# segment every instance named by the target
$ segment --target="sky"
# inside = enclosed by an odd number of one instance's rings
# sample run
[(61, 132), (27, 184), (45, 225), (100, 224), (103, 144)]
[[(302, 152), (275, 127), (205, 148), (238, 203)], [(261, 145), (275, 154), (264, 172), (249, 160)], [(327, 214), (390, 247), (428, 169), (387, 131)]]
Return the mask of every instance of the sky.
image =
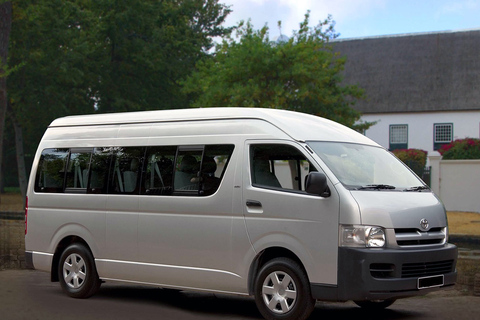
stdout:
[(310, 26), (314, 26), (330, 14), (335, 22), (335, 31), (340, 34), (339, 39), (356, 38), (414, 33), (450, 31), (456, 31), (468, 29), (480, 29), (480, 0), (220, 0), (219, 2), (230, 6), (233, 11), (227, 18), (225, 25), (232, 26), (243, 20), (251, 19), (254, 29), (259, 29), (268, 23), (270, 39), (275, 39), (280, 35), (280, 31), (277, 26), (277, 21), (282, 20), (282, 26), (281, 35), (292, 36), (292, 30), (299, 30), (299, 23), (303, 21), (305, 13), (310, 9)]

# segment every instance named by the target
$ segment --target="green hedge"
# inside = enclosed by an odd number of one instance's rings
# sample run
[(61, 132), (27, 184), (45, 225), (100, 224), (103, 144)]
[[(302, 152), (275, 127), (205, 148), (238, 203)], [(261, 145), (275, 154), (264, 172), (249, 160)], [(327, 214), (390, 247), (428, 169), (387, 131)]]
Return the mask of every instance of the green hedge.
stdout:
[(427, 151), (419, 149), (399, 149), (393, 151), (392, 150), (393, 154), (406, 164), (410, 168), (419, 176), (422, 177), (424, 169), (426, 164), (427, 156)]
[(449, 144), (444, 146), (439, 150), (438, 150), (445, 160), (475, 159), (480, 159), (480, 139), (470, 138), (466, 138), (464, 139), (460, 139), (456, 140)]

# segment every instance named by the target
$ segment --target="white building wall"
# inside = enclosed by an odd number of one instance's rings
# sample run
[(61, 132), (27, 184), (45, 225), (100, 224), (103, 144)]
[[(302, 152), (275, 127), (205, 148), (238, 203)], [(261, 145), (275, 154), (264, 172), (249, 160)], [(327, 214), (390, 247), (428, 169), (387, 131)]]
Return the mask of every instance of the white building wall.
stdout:
[(370, 138), (386, 148), (389, 148), (389, 125), (408, 124), (408, 148), (415, 148), (427, 151), (431, 154), (434, 150), (434, 124), (443, 123), (453, 123), (453, 130), (454, 140), (465, 138), (480, 138), (480, 111), (464, 111), (462, 112), (437, 112), (405, 113), (366, 114), (360, 120), (370, 122), (378, 121), (377, 123), (368, 129), (365, 134)]

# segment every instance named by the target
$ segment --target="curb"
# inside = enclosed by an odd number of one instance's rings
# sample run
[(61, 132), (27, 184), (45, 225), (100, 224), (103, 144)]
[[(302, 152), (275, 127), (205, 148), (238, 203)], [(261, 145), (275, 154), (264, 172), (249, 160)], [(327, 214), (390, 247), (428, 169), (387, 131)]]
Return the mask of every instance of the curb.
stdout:
[[(449, 243), (461, 243), (476, 244), (480, 245), (480, 235), (474, 235), (456, 234), (450, 234), (448, 240)], [(480, 251), (480, 246), (479, 249)]]

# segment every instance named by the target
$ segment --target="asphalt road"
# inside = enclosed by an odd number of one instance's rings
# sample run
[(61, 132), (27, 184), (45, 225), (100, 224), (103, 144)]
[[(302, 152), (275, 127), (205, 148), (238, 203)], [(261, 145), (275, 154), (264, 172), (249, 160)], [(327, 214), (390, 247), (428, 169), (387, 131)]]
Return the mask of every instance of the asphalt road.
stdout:
[[(89, 319), (116, 320), (131, 319), (262, 319), (252, 298), (191, 292), (176, 292), (152, 287), (120, 284), (116, 283), (104, 283), (96, 295), (88, 299), (82, 300), (70, 298), (64, 295), (58, 283), (50, 283), (48, 273), (30, 270), (6, 270), (0, 272), (0, 320), (35, 319), (62, 320)], [(379, 319), (480, 319), (480, 297), (463, 294), (454, 288), (446, 291), (432, 293), (424, 297), (418, 297), (399, 300), (386, 310), (372, 314), (361, 309), (351, 302), (341, 303), (332, 303), (318, 302), (310, 319), (360, 319), (364, 318)]]

